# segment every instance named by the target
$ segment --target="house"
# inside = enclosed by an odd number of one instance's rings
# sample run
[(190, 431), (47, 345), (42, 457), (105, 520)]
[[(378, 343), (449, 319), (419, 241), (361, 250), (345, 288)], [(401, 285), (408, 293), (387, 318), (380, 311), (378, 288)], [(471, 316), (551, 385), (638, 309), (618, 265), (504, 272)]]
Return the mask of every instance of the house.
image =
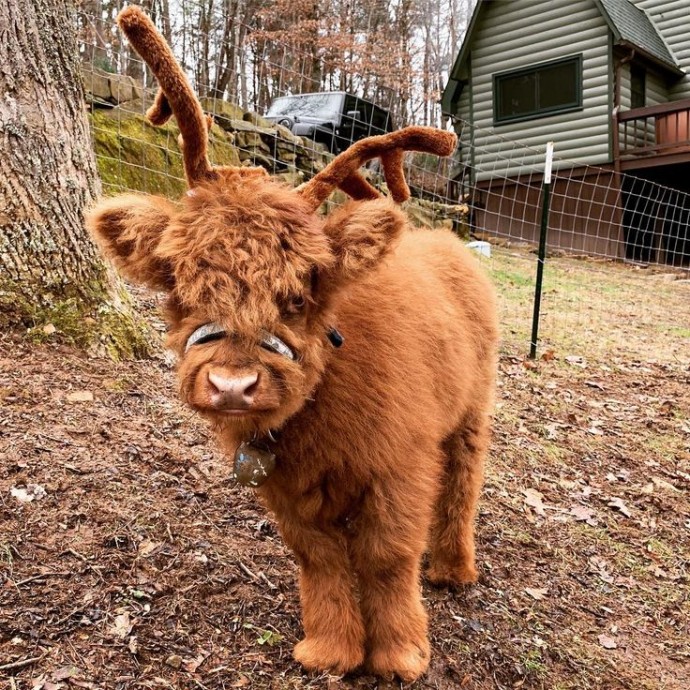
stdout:
[(554, 141), (556, 154), (553, 200), (559, 204), (549, 224), (549, 244), (575, 251), (635, 260), (690, 264), (690, 173), (690, 0), (478, 0), (442, 98), (443, 113), (452, 118), (461, 141), (457, 154), (458, 180), (471, 202), (476, 229), (535, 241), (539, 234), (538, 201), (545, 144)]

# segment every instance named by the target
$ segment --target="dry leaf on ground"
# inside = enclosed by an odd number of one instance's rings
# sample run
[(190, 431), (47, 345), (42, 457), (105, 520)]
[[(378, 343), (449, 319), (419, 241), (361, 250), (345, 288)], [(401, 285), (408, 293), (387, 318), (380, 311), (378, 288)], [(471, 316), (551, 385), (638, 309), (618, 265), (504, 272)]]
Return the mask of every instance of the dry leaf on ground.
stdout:
[(617, 510), (627, 517), (631, 517), (631, 513), (622, 498), (616, 497), (611, 497), (607, 505), (612, 508)]
[(525, 592), (535, 600), (541, 600), (545, 597), (549, 590), (545, 588), (525, 588)]
[(618, 645), (617, 644), (614, 638), (606, 634), (600, 634), (598, 637), (599, 644), (606, 649), (616, 649)]
[(84, 390), (76, 391), (66, 394), (65, 399), (69, 402), (91, 402), (94, 400), (94, 396), (92, 392)]
[(129, 612), (125, 612), (115, 617), (114, 623), (109, 630), (109, 634), (113, 637), (120, 639), (125, 639), (131, 631), (133, 626), (130, 620)]
[(570, 513), (575, 519), (577, 521), (582, 521), (591, 526), (596, 526), (598, 522), (595, 517), (594, 510), (588, 507), (580, 505), (578, 505), (571, 508)]
[(541, 516), (545, 516), (545, 511), (543, 501), (543, 494), (536, 490), (531, 488), (529, 489), (523, 489), (522, 493), (524, 494), (524, 503), (533, 508), (536, 513)]

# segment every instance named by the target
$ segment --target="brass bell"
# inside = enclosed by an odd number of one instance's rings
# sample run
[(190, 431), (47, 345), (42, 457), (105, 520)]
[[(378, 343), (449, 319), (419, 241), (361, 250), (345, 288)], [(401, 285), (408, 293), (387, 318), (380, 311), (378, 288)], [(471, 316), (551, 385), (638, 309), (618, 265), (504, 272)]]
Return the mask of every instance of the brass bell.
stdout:
[(267, 447), (254, 443), (242, 442), (234, 454), (234, 476), (237, 482), (244, 486), (256, 488), (262, 485), (269, 477), (275, 469), (276, 457)]

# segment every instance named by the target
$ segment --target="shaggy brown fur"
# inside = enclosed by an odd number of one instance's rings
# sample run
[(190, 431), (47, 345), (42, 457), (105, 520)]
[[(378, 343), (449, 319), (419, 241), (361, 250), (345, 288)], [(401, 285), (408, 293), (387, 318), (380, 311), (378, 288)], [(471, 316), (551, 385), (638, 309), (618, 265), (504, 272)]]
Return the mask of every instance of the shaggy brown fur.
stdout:
[[(295, 648), (295, 658), (307, 668), (344, 673), (365, 664), (377, 674), (415, 680), (428, 666), (427, 618), (420, 597), (420, 563), (425, 550), (430, 550), (429, 579), (436, 584), (455, 584), (475, 581), (473, 525), (488, 437), (494, 381), (497, 334), (493, 292), (480, 267), (450, 231), (411, 230), (402, 211), (366, 183), (356, 170), (366, 158), (381, 154), (395, 199), (405, 198), (407, 187), (402, 176), (402, 149), (408, 146), (443, 153), (454, 142), (444, 134), (417, 127), (354, 146), (297, 193), (254, 170), (206, 169), (203, 116), (189, 104), (189, 86), (170, 94), (180, 83), (159, 71), (175, 71), (167, 48), (136, 8), (127, 8), (119, 21), (158, 74), (163, 91), (153, 116), (162, 120), (171, 107), (177, 117), (195, 121), (182, 127), (191, 190), (178, 205), (157, 197), (131, 195), (103, 201), (90, 215), (89, 226), (105, 252), (128, 278), (168, 293), (169, 344), (179, 355), (180, 396), (212, 423), (220, 443), (232, 455), (240, 442), (275, 431), (276, 470), (257, 492), (277, 518), (282, 535), (298, 559), (305, 637)], [(336, 184), (357, 198), (323, 219), (314, 210)], [(202, 325), (214, 322), (225, 329), (216, 339), (186, 347), (187, 339)], [(298, 353), (294, 360), (261, 346), (261, 333), (268, 331)], [(326, 336), (332, 326), (345, 335), (345, 346), (335, 351)]]

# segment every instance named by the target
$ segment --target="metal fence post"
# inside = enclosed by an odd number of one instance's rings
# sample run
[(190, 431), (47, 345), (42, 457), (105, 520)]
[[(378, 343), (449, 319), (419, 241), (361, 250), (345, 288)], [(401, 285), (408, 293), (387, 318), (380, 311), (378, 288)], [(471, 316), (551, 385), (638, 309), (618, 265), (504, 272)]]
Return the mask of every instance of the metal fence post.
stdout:
[(550, 199), (551, 178), (554, 142), (547, 143), (542, 189), (542, 207), (541, 222), (535, 290), (530, 351), (529, 355), (530, 359), (536, 359), (538, 338), (543, 275), (545, 261)]

